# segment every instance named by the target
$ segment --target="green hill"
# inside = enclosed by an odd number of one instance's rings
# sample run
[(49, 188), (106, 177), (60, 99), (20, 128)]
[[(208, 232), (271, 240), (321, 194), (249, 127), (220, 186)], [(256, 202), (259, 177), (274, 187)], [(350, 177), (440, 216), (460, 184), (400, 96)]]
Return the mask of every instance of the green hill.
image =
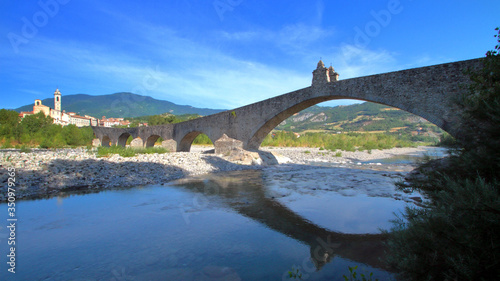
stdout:
[[(148, 96), (143, 96), (130, 93), (117, 93), (109, 95), (92, 96), (84, 94), (68, 95), (62, 96), (62, 109), (68, 112), (75, 112), (81, 115), (88, 115), (100, 118), (103, 116), (110, 117), (134, 117), (170, 113), (175, 115), (190, 114), (209, 115), (223, 111), (223, 110), (200, 108), (184, 105), (178, 105), (168, 101), (158, 100)], [(18, 112), (25, 111), (31, 111), (33, 107), (33, 103), (14, 109)], [(53, 108), (54, 102), (54, 98), (43, 99), (41, 103)]]
[(444, 132), (434, 125), (424, 119), (402, 110), (374, 103), (365, 102), (360, 104), (345, 106), (329, 107), (313, 106), (298, 113), (281, 123), (276, 129), (296, 132), (313, 131), (348, 132), (403, 132), (436, 137)]

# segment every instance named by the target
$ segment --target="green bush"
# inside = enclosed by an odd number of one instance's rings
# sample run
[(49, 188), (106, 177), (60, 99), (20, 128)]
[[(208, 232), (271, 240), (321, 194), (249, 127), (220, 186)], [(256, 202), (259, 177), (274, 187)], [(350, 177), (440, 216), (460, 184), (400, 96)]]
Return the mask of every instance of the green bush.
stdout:
[(395, 219), (388, 243), (391, 253), (388, 257), (388, 261), (406, 280), (500, 280), (500, 259), (499, 255), (500, 243), (500, 231), (499, 216), (500, 212), (499, 187), (498, 183), (486, 183), (483, 179), (469, 180), (456, 180), (448, 178), (444, 183), (443, 189), (434, 192), (432, 205), (422, 208), (408, 208), (401, 218)]
[(449, 134), (448, 133), (444, 133), (440, 138), (440, 140), (438, 144), (436, 145), (440, 146), (447, 147), (452, 147), (456, 146), (456, 139)]
[(213, 145), (213, 143), (207, 135), (203, 134), (199, 134), (193, 141), (193, 144), (202, 145)]
[(277, 131), (265, 137), (262, 146), (301, 147), (318, 147), (334, 151), (338, 149), (346, 151), (381, 149), (386, 149), (396, 147), (416, 147), (418, 144), (397, 135), (387, 134), (363, 134), (357, 133), (339, 134), (317, 133), (306, 133), (298, 137), (293, 132)]
[(33, 115), (29, 115), (20, 120), (17, 112), (10, 110), (0, 109), (0, 142), (5, 147), (12, 146), (13, 143), (34, 147), (49, 148), (56, 148), (70, 146), (81, 146), (90, 145), (94, 136), (93, 131), (90, 127), (77, 127), (73, 125), (64, 126), (53, 124), (53, 119), (46, 116), (41, 112)]

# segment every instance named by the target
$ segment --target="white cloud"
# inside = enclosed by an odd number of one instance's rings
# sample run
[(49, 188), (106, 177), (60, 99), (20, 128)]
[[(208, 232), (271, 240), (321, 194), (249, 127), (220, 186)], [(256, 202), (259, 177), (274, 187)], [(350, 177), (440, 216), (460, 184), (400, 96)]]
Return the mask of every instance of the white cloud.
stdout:
[(339, 72), (343, 79), (363, 76), (393, 71), (397, 66), (397, 61), (392, 53), (391, 53), (386, 50), (380, 50), (376, 51), (366, 48), (353, 45), (349, 45), (345, 44), (336, 50), (334, 57), (334, 66), (337, 72)]
[[(30, 43), (17, 58), (30, 61), (30, 67), (21, 67), (18, 74), (43, 79), (47, 77), (46, 70), (51, 68), (53, 79), (76, 85), (73, 93), (106, 94), (123, 91), (129, 91), (196, 107), (223, 108), (235, 108), (309, 86), (311, 81), (311, 72), (320, 56), (327, 64), (330, 60), (343, 79), (397, 70), (397, 61), (394, 54), (386, 50), (372, 50), (351, 45), (325, 46), (324, 41), (333, 35), (334, 31), (324, 29), (320, 26), (301, 23), (287, 25), (276, 31), (262, 30), (216, 33), (218, 40), (235, 41), (246, 43), (257, 41), (279, 48), (291, 59), (302, 62), (292, 70), (269, 62), (261, 62), (254, 59), (247, 59), (227, 54), (216, 46), (205, 44), (186, 38), (169, 28), (132, 20), (116, 14), (110, 14), (126, 24), (125, 28), (133, 39), (124, 39), (128, 49), (96, 43), (56, 40), (51, 40), (38, 36), (36, 42)], [(317, 16), (320, 21), (324, 9), (320, 0), (317, 5)], [(24, 91), (35, 91), (38, 89), (24, 89)], [(66, 86), (59, 84), (62, 89)], [(8, 65), (16, 63), (12, 61)]]
[(301, 23), (287, 24), (280, 29), (275, 31), (266, 29), (260, 30), (230, 32), (224, 31), (220, 31), (215, 33), (221, 40), (236, 41), (249, 44), (255, 44), (259, 43), (274, 46), (289, 54), (295, 54), (299, 53), (304, 54), (309, 52), (316, 47), (312, 46), (319, 41), (324, 41), (334, 34), (334, 30), (325, 30), (319, 25), (313, 25)]

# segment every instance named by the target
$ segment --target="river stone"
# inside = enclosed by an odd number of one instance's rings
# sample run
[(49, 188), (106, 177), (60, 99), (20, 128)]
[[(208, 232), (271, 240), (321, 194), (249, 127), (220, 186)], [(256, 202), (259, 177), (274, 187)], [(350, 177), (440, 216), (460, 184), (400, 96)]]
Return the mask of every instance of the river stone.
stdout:
[(256, 152), (251, 152), (244, 150), (240, 148), (233, 148), (230, 152), (229, 150), (229, 155), (227, 158), (229, 161), (244, 165), (250, 165), (260, 163), (262, 163), (259, 154)]

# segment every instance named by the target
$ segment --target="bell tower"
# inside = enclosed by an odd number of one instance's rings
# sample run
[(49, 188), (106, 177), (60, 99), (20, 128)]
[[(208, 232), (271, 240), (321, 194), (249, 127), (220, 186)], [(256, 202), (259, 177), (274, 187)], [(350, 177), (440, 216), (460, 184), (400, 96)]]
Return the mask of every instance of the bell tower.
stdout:
[(57, 88), (56, 91), (54, 93), (54, 109), (57, 111), (61, 111), (61, 94), (59, 90)]

